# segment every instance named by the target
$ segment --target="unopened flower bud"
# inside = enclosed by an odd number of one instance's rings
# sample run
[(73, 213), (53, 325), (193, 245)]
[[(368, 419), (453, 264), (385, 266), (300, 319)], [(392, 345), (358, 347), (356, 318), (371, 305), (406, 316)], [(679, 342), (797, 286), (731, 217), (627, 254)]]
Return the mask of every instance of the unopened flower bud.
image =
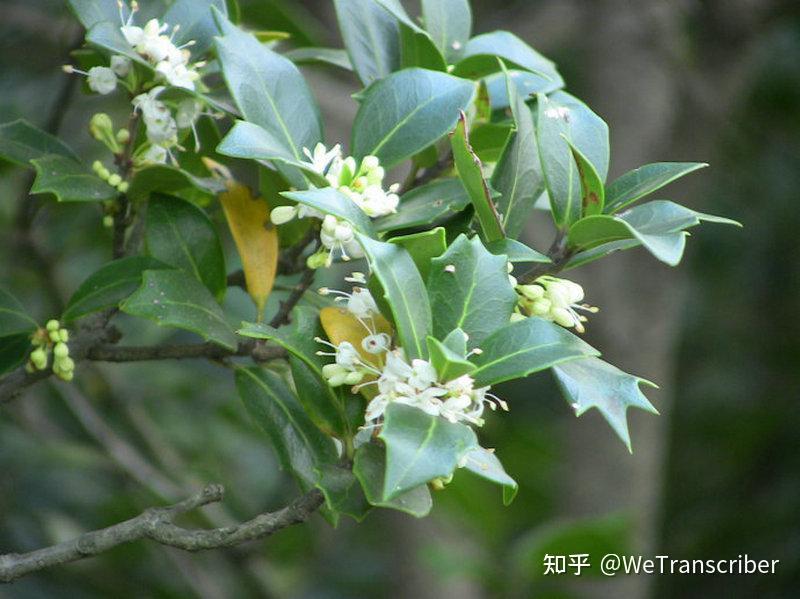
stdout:
[(95, 160), (92, 165), (92, 168), (95, 173), (99, 173), (103, 168), (104, 170), (104, 166), (101, 161), (97, 160)]
[(127, 193), (129, 189), (129, 184), (127, 181), (123, 181), (118, 185), (116, 186), (118, 191), (123, 194)]
[(271, 211), (270, 218), (273, 224), (280, 225), (284, 224), (294, 219), (297, 214), (297, 208), (293, 206), (280, 206), (275, 208)]
[(129, 130), (125, 128), (121, 128), (123, 129), (118, 130), (116, 134), (116, 138), (119, 143), (124, 144), (129, 141), (131, 136)]
[(378, 157), (371, 155), (364, 157), (362, 163), (362, 168), (367, 171), (372, 171), (380, 166), (380, 161)]
[(330, 258), (330, 253), (324, 250), (321, 250), (316, 253), (308, 257), (306, 261), (306, 265), (311, 269), (316, 269), (324, 267), (328, 265)]
[(115, 173), (115, 174), (110, 175), (108, 179), (107, 180), (108, 184), (114, 187), (118, 186), (122, 181), (122, 179), (120, 175)]
[(60, 360), (64, 358), (68, 357), (69, 353), (68, 345), (60, 341), (56, 343), (56, 344), (53, 350), (54, 357)]
[(111, 173), (107, 168), (103, 167), (101, 167), (101, 169), (97, 172), (98, 178), (99, 176), (102, 180), (106, 181), (110, 178), (111, 174)]
[(30, 356), (30, 360), (37, 370), (44, 370), (47, 366), (47, 354), (43, 347), (39, 347), (32, 352)]
[(362, 372), (355, 371), (357, 372), (352, 372), (347, 374), (345, 378), (344, 383), (348, 385), (355, 385), (361, 382), (365, 376)]
[(60, 328), (60, 324), (58, 320), (52, 319), (46, 323), (46, 330), (49, 332), (58, 331)]
[(69, 331), (63, 328), (59, 330), (59, 334), (60, 340), (61, 342), (66, 343), (69, 341)]
[(111, 229), (114, 225), (114, 220), (112, 216), (110, 215), (105, 215), (102, 220), (103, 227)]
[(571, 314), (567, 309), (558, 307), (560, 308), (555, 308), (552, 312), (552, 316), (554, 321), (561, 326), (568, 327), (566, 328), (572, 327), (575, 323), (573, 318)]
[(52, 343), (56, 343), (60, 342), (60, 335), (58, 331), (57, 330), (55, 331), (50, 331), (48, 334), (49, 338)]

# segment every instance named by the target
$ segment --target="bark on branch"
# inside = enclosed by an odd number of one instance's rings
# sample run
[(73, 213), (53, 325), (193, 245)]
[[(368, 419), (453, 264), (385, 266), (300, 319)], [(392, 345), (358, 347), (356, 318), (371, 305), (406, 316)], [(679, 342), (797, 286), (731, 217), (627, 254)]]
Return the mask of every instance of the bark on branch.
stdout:
[(225, 489), (220, 485), (212, 484), (196, 494), (172, 506), (148, 509), (138, 516), (112, 526), (83, 534), (69, 541), (23, 554), (10, 554), (0, 555), (0, 582), (8, 583), (33, 572), (98, 555), (120, 545), (142, 539), (149, 539), (164, 545), (188, 551), (197, 551), (229, 547), (266, 537), (282, 529), (307, 520), (323, 503), (322, 494), (317, 490), (312, 490), (276, 512), (263, 513), (248, 521), (235, 525), (210, 529), (189, 529), (175, 524), (175, 518), (203, 506), (222, 501)]

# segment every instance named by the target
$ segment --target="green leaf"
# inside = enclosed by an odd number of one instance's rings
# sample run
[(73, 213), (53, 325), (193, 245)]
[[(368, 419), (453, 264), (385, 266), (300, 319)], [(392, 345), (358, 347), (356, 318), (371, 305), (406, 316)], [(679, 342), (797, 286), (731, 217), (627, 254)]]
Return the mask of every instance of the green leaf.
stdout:
[(299, 400), (307, 414), (320, 429), (327, 434), (341, 438), (350, 433), (344, 407), (344, 399), (339, 392), (330, 388), (315, 370), (310, 367), (298, 357), (291, 355), (289, 361), (293, 379)]
[(317, 469), (318, 477), (317, 487), (322, 491), (328, 508), (338, 514), (345, 514), (360, 522), (365, 518), (371, 508), (359, 481), (351, 470), (339, 464), (325, 464)]
[(193, 276), (182, 271), (172, 270), (149, 270), (144, 272), (142, 287), (121, 305), (121, 310), (128, 314), (153, 320), (160, 326), (176, 327), (194, 332), (206, 339), (234, 351), (237, 346), (237, 339), (218, 304), (206, 288)]
[(34, 126), (25, 120), (21, 119), (0, 125), (0, 158), (22, 166), (28, 166), (31, 160), (42, 158), (48, 155), (58, 155), (76, 161), (80, 161), (76, 154), (60, 140), (52, 135)]
[(446, 347), (461, 357), (466, 357), (467, 349), (468, 335), (461, 329), (454, 329), (444, 338), (443, 343)]
[(395, 19), (373, 0), (333, 0), (343, 40), (354, 69), (364, 86), (368, 86), (374, 82), (384, 78), (399, 68), (400, 62), (399, 29)]
[(437, 227), (430, 230), (412, 234), (394, 237), (388, 240), (390, 242), (405, 248), (412, 258), (423, 280), (427, 280), (431, 265), (431, 260), (439, 256), (445, 252), (447, 248), (445, 228)]
[(645, 196), (690, 173), (709, 166), (705, 163), (677, 163), (664, 162), (649, 164), (630, 171), (612, 182), (606, 189), (606, 200), (605, 213), (615, 213)]
[(368, 443), (363, 445), (356, 451), (353, 472), (358, 479), (369, 503), (375, 506), (398, 510), (419, 518), (426, 516), (432, 508), (432, 498), (427, 485), (421, 484), (389, 500), (384, 499), (384, 484), (386, 465), (386, 452), (384, 448), (372, 443)]
[(605, 200), (605, 192), (603, 184), (596, 170), (592, 164), (576, 146), (568, 141), (574, 159), (578, 170), (578, 175), (581, 185), (582, 213), (584, 215), (602, 214)]
[(489, 122), (476, 125), (470, 132), (470, 143), (475, 153), (482, 162), (498, 162), (501, 158), (509, 142), (509, 138), (512, 134), (512, 129), (509, 122), (495, 123)]
[(551, 259), (545, 255), (516, 240), (507, 238), (492, 243), (486, 244), (486, 249), (496, 255), (505, 255), (510, 263), (524, 262), (551, 263)]
[(452, 423), (441, 417), (430, 415), (415, 407), (392, 402), (386, 409), (384, 424), (379, 435), (386, 445), (386, 465), (382, 499), (389, 500), (436, 478), (451, 476), (463, 456), (478, 445), (474, 431), (466, 425)]
[(551, 322), (536, 317), (532, 317), (508, 325), (493, 334), (481, 344), (482, 353), (472, 359), (478, 367), (472, 375), (478, 387), (498, 384), (505, 381), (521, 378), (563, 362), (580, 358), (599, 355), (597, 351), (582, 340), (565, 329)]
[(563, 81), (555, 67), (554, 63), (537, 52), (518, 37), (506, 31), (496, 31), (471, 38), (464, 48), (461, 61), (455, 65), (454, 74), (466, 78), (477, 79), (501, 70), (497, 57), (501, 58), (509, 68), (524, 69), (536, 74), (548, 81), (552, 82), (553, 88), (563, 87)]
[(159, 164), (146, 167), (136, 171), (131, 181), (127, 196), (134, 201), (145, 200), (154, 192), (173, 194), (183, 193), (192, 190), (197, 190), (210, 199), (226, 189), (217, 179), (199, 177), (179, 168), (164, 164)]
[(409, 359), (425, 358), (427, 354), (425, 339), (431, 330), (431, 309), (423, 281), (410, 255), (402, 248), (394, 244), (377, 241), (358, 233), (358, 238), (367, 256), (372, 274), (381, 284), (385, 301), (390, 307), (400, 343)]
[(637, 239), (628, 239), (604, 243), (591, 249), (577, 253), (568, 261), (564, 268), (565, 271), (587, 264), (616, 252), (634, 248), (642, 245)]
[(237, 121), (221, 142), (216, 149), (218, 153), (231, 157), (256, 160), (261, 162), (270, 161), (288, 165), (302, 171), (305, 176), (315, 185), (319, 187), (329, 187), (329, 182), (308, 163), (296, 159), (293, 153), (285, 147), (282, 140), (277, 138), (267, 130), (255, 124), (245, 121)]
[(120, 23), (121, 14), (127, 19), (130, 13), (127, 4), (123, 4), (121, 9), (114, 0), (68, 0), (68, 4), (76, 18), (80, 21), (84, 28), (88, 30), (92, 28), (95, 24), (105, 21), (118, 24)]
[(152, 66), (136, 52), (132, 46), (126, 40), (121, 31), (118, 19), (111, 21), (101, 21), (94, 24), (87, 33), (86, 38), (87, 43), (110, 53), (124, 56), (144, 67), (150, 71), (153, 70)]
[(29, 334), (38, 328), (38, 323), (31, 317), (27, 313), (24, 307), (13, 295), (0, 289), (0, 338), (13, 336), (20, 334)]
[(438, 375), (439, 381), (446, 382), (472, 372), (476, 369), (475, 365), (464, 358), (463, 355), (456, 352), (443, 343), (430, 336), (426, 339), (431, 362), (435, 369)]
[(470, 200), (460, 180), (455, 178), (448, 178), (435, 181), (411, 190), (402, 196), (397, 212), (374, 220), (377, 231), (382, 232), (431, 225), (456, 214), (465, 209), (469, 205)]
[(342, 193), (331, 187), (324, 187), (305, 191), (283, 192), (279, 195), (305, 205), (314, 208), (326, 214), (330, 214), (347, 221), (352, 225), (354, 229), (369, 236), (374, 236), (373, 226), (369, 218), (355, 203)]
[[(550, 79), (532, 72), (509, 69), (507, 72), (518, 93), (523, 99), (527, 99), (532, 95), (539, 93), (552, 93), (562, 87), (563, 81)], [(486, 77), (485, 81), (493, 110), (503, 110), (511, 106), (505, 72), (499, 72)]]
[(53, 193), (58, 201), (69, 202), (102, 201), (112, 199), (117, 195), (117, 191), (97, 176), (88, 172), (80, 163), (60, 155), (47, 155), (43, 157), (31, 160), (37, 174), (30, 192), (35, 194), (42, 193)]
[(149, 202), (146, 218), (146, 229), (145, 240), (148, 253), (155, 258), (183, 270), (205, 285), (219, 301), (224, 295), (227, 287), (224, 253), (216, 229), (204, 211), (189, 202), (171, 196), (155, 195)]
[(501, 215), (501, 223), (507, 236), (515, 239), (521, 234), (529, 214), (537, 200), (544, 190), (544, 182), (537, 144), (532, 111), (520, 96), (510, 76), (507, 76), (507, 86), (515, 128), (492, 175), (491, 186), (500, 193), (496, 208)]
[(651, 387), (658, 387), (647, 380), (628, 374), (597, 358), (594, 357), (554, 366), (553, 371), (567, 401), (578, 416), (593, 408), (598, 409), (605, 419), (627, 447), (632, 452), (630, 436), (628, 428), (626, 415), (628, 407), (635, 407), (654, 414), (658, 412), (640, 390), (639, 384), (644, 384)]
[(537, 138), (541, 163), (551, 207), (556, 224), (562, 227), (578, 220), (581, 216), (582, 194), (580, 177), (570, 146), (577, 148), (594, 167), (600, 179), (604, 181), (607, 173), (609, 156), (608, 126), (585, 105), (572, 96), (563, 92), (558, 92), (549, 98), (537, 93), (538, 115)]
[(460, 179), (473, 204), (487, 243), (505, 238), (505, 234), (488, 186), (484, 178), (480, 161), (473, 151), (469, 143), (466, 120), (466, 115), (462, 111), (455, 130), (451, 135), (451, 144), (456, 169)]
[(5, 374), (15, 369), (23, 364), (29, 352), (32, 348), (30, 335), (26, 333), (17, 335), (7, 336), (0, 336), (0, 375)]
[(436, 45), (449, 63), (455, 62), (460, 56), (472, 33), (472, 13), (468, 0), (422, 0), (422, 13), (425, 28)]
[(621, 240), (635, 239), (657, 258), (669, 265), (674, 266), (680, 262), (685, 247), (686, 229), (697, 225), (704, 221), (741, 226), (736, 221), (697, 212), (666, 200), (654, 200), (615, 215), (596, 215), (583, 218), (571, 227), (569, 233), (569, 242), (572, 247), (580, 249), (590, 249), (599, 245)]
[(401, 52), (401, 68), (417, 67), (442, 72), (447, 72), (447, 64), (444, 57), (427, 32), (413, 29), (401, 23), (400, 28)]
[(505, 506), (510, 505), (517, 493), (518, 489), (518, 485), (515, 480), (508, 475), (494, 452), (480, 447), (478, 447), (466, 454), (464, 469), (478, 476), (503, 487), (503, 502)]
[(474, 88), (471, 82), (443, 73), (416, 68), (412, 68), (395, 73), (371, 86), (365, 93), (353, 125), (352, 146), (354, 156), (358, 159), (368, 155), (378, 156), (384, 167), (389, 168), (421, 151), (441, 138), (454, 127), (460, 111), (465, 110), (471, 102), (474, 94)]
[(88, 277), (71, 297), (61, 317), (63, 321), (68, 323), (92, 313), (115, 307), (137, 289), (141, 284), (144, 271), (170, 269), (171, 267), (156, 259), (146, 256), (131, 256), (108, 263)]
[(314, 147), (322, 138), (322, 125), (317, 105), (303, 77), (295, 65), (288, 59), (274, 52), (259, 42), (250, 34), (243, 32), (216, 11), (215, 16), (223, 36), (216, 39), (217, 51), (223, 74), (229, 90), (244, 118), (266, 130), (279, 143), (281, 147), (297, 160), (302, 160), (302, 149)]
[(227, 8), (225, 0), (175, 0), (161, 19), (161, 23), (166, 23), (171, 27), (180, 26), (173, 39), (174, 43), (179, 46), (193, 40), (196, 44), (190, 48), (194, 57), (202, 55), (213, 43), (213, 38), (218, 31), (211, 11), (213, 7), (223, 15), (227, 16)]
[(477, 347), (492, 333), (508, 324), (517, 302), (517, 295), (508, 278), (506, 256), (496, 256), (487, 251), (478, 238), (469, 239), (464, 235), (460, 235), (442, 256), (432, 260), (431, 272), (428, 278), (428, 292), (433, 312), (433, 335), (441, 340), (453, 329), (459, 328), (469, 335), (469, 348)]
[(288, 51), (283, 55), (296, 64), (300, 65), (307, 64), (319, 64), (335, 66), (344, 70), (353, 71), (353, 66), (346, 51), (341, 49), (316, 47), (306, 47), (304, 48), (296, 48)]
[(295, 397), (278, 375), (267, 370), (253, 367), (236, 369), (236, 385), (238, 393), (252, 419), (268, 436), (283, 467), (289, 471), (297, 480), (302, 490), (306, 491), (314, 487), (319, 481), (319, 469), (329, 464), (335, 464), (337, 457), (333, 442), (314, 426)]

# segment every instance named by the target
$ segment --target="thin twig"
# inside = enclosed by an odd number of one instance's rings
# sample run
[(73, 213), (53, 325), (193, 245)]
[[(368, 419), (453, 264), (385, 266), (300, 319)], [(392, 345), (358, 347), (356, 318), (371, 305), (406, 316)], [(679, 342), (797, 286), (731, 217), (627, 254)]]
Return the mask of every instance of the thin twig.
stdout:
[(304, 272), (299, 282), (292, 291), (287, 299), (282, 302), (277, 313), (270, 322), (270, 326), (277, 328), (291, 321), (290, 316), (292, 310), (297, 304), (314, 281), (315, 270), (307, 268)]
[(225, 492), (221, 485), (208, 485), (204, 490), (172, 506), (149, 509), (135, 517), (115, 525), (83, 534), (72, 540), (24, 554), (10, 554), (0, 555), (0, 582), (9, 582), (36, 571), (98, 555), (120, 545), (142, 539), (150, 539), (164, 545), (188, 551), (196, 551), (229, 547), (266, 537), (282, 529), (307, 520), (323, 503), (322, 493), (315, 489), (307, 493), (279, 511), (261, 514), (241, 524), (211, 529), (188, 529), (175, 524), (176, 517), (206, 505), (222, 501)]

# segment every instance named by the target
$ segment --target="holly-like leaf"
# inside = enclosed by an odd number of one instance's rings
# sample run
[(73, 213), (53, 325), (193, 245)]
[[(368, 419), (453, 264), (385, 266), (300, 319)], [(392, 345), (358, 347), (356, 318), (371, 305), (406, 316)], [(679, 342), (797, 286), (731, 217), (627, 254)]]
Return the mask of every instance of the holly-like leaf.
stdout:
[(319, 481), (319, 470), (325, 466), (336, 464), (337, 454), (332, 440), (315, 427), (300, 405), (297, 399), (278, 375), (262, 368), (239, 368), (236, 372), (236, 385), (238, 393), (252, 419), (268, 436), (283, 467), (295, 477), (302, 490), (306, 491), (316, 486)]
[(575, 223), (569, 230), (569, 244), (575, 248), (589, 249), (615, 241), (635, 239), (657, 258), (669, 265), (674, 266), (680, 262), (685, 247), (686, 229), (697, 225), (704, 221), (741, 226), (736, 221), (711, 215), (700, 213), (666, 200), (654, 200), (615, 215), (595, 215), (586, 217)]
[(342, 37), (355, 72), (365, 87), (376, 81), (384, 78), (399, 68), (400, 62), (399, 29), (397, 21), (373, 0), (333, 0)]
[(456, 169), (460, 179), (471, 200), (487, 243), (505, 238), (505, 234), (487, 182), (484, 178), (481, 163), (469, 144), (466, 115), (461, 111), (455, 131), (451, 135), (451, 145)]
[(183, 271), (173, 270), (149, 270), (144, 272), (142, 287), (121, 305), (122, 311), (131, 315), (151, 319), (159, 325), (180, 328), (194, 332), (209, 340), (233, 351), (237, 346), (237, 338), (219, 306), (206, 287), (193, 276)]
[(131, 295), (141, 284), (144, 271), (170, 269), (172, 267), (154, 258), (147, 256), (131, 256), (116, 260), (105, 265), (91, 275), (82, 283), (70, 299), (61, 317), (62, 321), (69, 323), (86, 315), (118, 306), (125, 299)]
[(192, 191), (198, 191), (209, 199), (225, 189), (216, 179), (196, 176), (184, 170), (165, 164), (159, 164), (146, 167), (136, 171), (131, 180), (127, 196), (134, 201), (145, 200), (154, 192), (159, 192), (169, 194), (181, 194)]
[(85, 29), (89, 30), (96, 24), (104, 21), (118, 24), (123, 16), (126, 20), (129, 15), (129, 8), (125, 3), (120, 7), (112, 0), (68, 0), (68, 5), (76, 17), (81, 23)]
[(432, 40), (446, 58), (448, 63), (454, 63), (460, 56), (472, 33), (472, 14), (469, 2), (465, 0), (422, 0), (422, 12), (424, 25)]
[(563, 92), (558, 92), (549, 97), (537, 93), (537, 141), (547, 190), (554, 219), (557, 225), (562, 227), (578, 220), (581, 216), (582, 196), (580, 176), (570, 145), (577, 149), (593, 166), (601, 181), (605, 180), (608, 168), (609, 154), (608, 128), (604, 121), (581, 102), (572, 96)]
[(589, 250), (582, 251), (574, 255), (567, 263), (564, 268), (565, 271), (587, 264), (616, 252), (634, 248), (642, 244), (636, 239), (625, 239), (601, 244)]
[(428, 282), (428, 292), (433, 312), (433, 336), (442, 340), (452, 329), (461, 328), (469, 337), (469, 347), (477, 347), (492, 333), (508, 324), (517, 302), (517, 295), (508, 279), (507, 260), (504, 256), (497, 256), (487, 251), (477, 236), (471, 240), (462, 234), (455, 240), (444, 254), (433, 260)]
[(181, 269), (205, 285), (218, 300), (224, 296), (227, 286), (225, 260), (221, 244), (215, 228), (204, 211), (191, 203), (173, 196), (159, 195), (152, 196), (149, 202), (146, 218), (145, 240), (148, 254), (165, 263)]
[(389, 241), (403, 247), (410, 255), (414, 261), (423, 280), (427, 280), (431, 265), (431, 260), (439, 256), (445, 252), (447, 248), (445, 228), (437, 227), (430, 230), (391, 238)]
[(505, 255), (510, 263), (515, 263), (521, 262), (552, 263), (551, 259), (541, 253), (514, 239), (508, 238), (487, 244), (485, 248), (495, 255)]
[(480, 477), (499, 485), (503, 487), (503, 502), (505, 506), (510, 505), (517, 493), (518, 489), (518, 485), (515, 480), (508, 475), (494, 452), (481, 447), (478, 447), (467, 453), (464, 459), (464, 469)]
[(476, 369), (476, 365), (469, 361), (461, 354), (453, 350), (444, 343), (439, 341), (430, 336), (426, 339), (431, 363), (437, 372), (439, 381), (446, 382), (472, 372)]
[(465, 189), (460, 180), (455, 178), (447, 178), (432, 182), (414, 189), (403, 195), (397, 212), (375, 220), (376, 231), (383, 232), (430, 225), (441, 221), (462, 211), (469, 205), (470, 201)]
[(453, 72), (458, 76), (474, 79), (478, 79), (500, 70), (499, 57), (510, 68), (524, 69), (538, 75), (547, 80), (552, 82), (553, 90), (563, 86), (563, 81), (553, 62), (541, 55), (518, 37), (506, 31), (495, 31), (473, 37), (464, 48), (461, 61), (457, 63)]
[(317, 104), (301, 73), (290, 60), (274, 52), (258, 41), (255, 37), (233, 25), (216, 10), (215, 16), (223, 36), (216, 39), (216, 46), (222, 72), (229, 90), (244, 118), (269, 132), (282, 148), (297, 160), (303, 160), (302, 149), (314, 147), (322, 138), (322, 126)]
[(410, 68), (393, 74), (371, 86), (366, 92), (353, 124), (352, 145), (354, 156), (358, 159), (368, 155), (377, 155), (384, 167), (389, 168), (423, 150), (441, 138), (455, 126), (460, 111), (466, 110), (474, 96), (474, 87), (471, 82), (439, 72), (416, 68)]
[(402, 248), (394, 244), (377, 241), (358, 233), (358, 239), (362, 246), (368, 259), (373, 276), (380, 282), (383, 290), (383, 297), (390, 308), (400, 343), (409, 359), (425, 358), (427, 354), (425, 340), (431, 329), (431, 309), (424, 283), (410, 255)]
[(97, 22), (88, 30), (86, 37), (86, 42), (113, 55), (121, 55), (149, 70), (152, 71), (152, 67), (145, 59), (141, 57), (127, 41), (121, 32), (119, 20), (115, 19), (110, 21), (106, 20)]
[(288, 51), (283, 55), (299, 65), (310, 64), (320, 64), (334, 66), (349, 71), (353, 71), (353, 66), (346, 51), (341, 49), (318, 47), (305, 47), (301, 48), (296, 48)]
[[(551, 79), (536, 73), (508, 68), (507, 73), (516, 88), (519, 95), (524, 99), (539, 93), (551, 93), (563, 87), (563, 81)], [(492, 110), (503, 110), (510, 107), (510, 101), (505, 72), (499, 72), (484, 78), (486, 84), (491, 104)]]
[(269, 206), (263, 199), (254, 197), (247, 186), (230, 181), (227, 191), (220, 195), (220, 201), (242, 262), (247, 291), (255, 303), (259, 315), (263, 314), (264, 307), (271, 292), (276, 277), (279, 251), (277, 232), (269, 217)]
[(524, 377), (566, 361), (600, 355), (597, 351), (585, 342), (565, 329), (551, 322), (535, 317), (531, 317), (524, 320), (512, 323), (494, 333), (481, 344), (482, 353), (472, 359), (478, 368), (472, 373), (476, 386), (486, 386)]
[(350, 435), (350, 426), (346, 412), (344, 392), (343, 388), (333, 389), (326, 384), (322, 378), (303, 361), (294, 355), (289, 355), (289, 364), (298, 398), (304, 409), (317, 427), (328, 435), (343, 438)]
[(709, 166), (705, 163), (677, 163), (664, 162), (645, 165), (626, 173), (607, 186), (606, 193), (606, 200), (605, 213), (611, 213), (618, 212), (631, 204), (676, 180), (690, 173)]
[(71, 149), (56, 137), (34, 126), (25, 120), (21, 119), (0, 125), (0, 158), (22, 166), (28, 166), (32, 159), (38, 159), (48, 155), (58, 155), (77, 162), (79, 159)]
[(51, 154), (31, 160), (37, 174), (30, 192), (35, 194), (42, 193), (52, 193), (58, 201), (71, 202), (105, 201), (114, 198), (117, 194), (116, 190), (98, 177), (87, 170), (82, 164), (64, 156)]
[(514, 238), (519, 236), (536, 201), (544, 190), (544, 181), (539, 156), (533, 117), (530, 108), (519, 94), (509, 74), (507, 78), (507, 87), (515, 128), (493, 173), (491, 181), (492, 187), (500, 193), (497, 203), (497, 209), (501, 216), (501, 223), (507, 236)]
[(345, 514), (360, 522), (365, 518), (371, 508), (359, 481), (350, 469), (338, 464), (325, 464), (317, 470), (319, 479), (317, 485), (324, 495), (327, 508), (337, 514)]
[(39, 327), (37, 322), (31, 317), (27, 313), (25, 309), (22, 305), (14, 296), (7, 292), (0, 289), (0, 338), (4, 337), (8, 337), (20, 334), (29, 334)]
[(384, 499), (384, 485), (386, 465), (386, 450), (376, 444), (368, 443), (363, 445), (356, 451), (353, 472), (358, 479), (369, 503), (375, 506), (398, 510), (419, 518), (426, 516), (432, 508), (432, 498), (427, 485), (423, 484), (417, 486), (388, 500)]
[(576, 360), (555, 366), (553, 371), (567, 401), (578, 416), (593, 408), (597, 408), (628, 449), (632, 451), (626, 415), (628, 407), (635, 407), (654, 414), (658, 412), (640, 390), (640, 384), (658, 388), (656, 385), (644, 379), (628, 374), (597, 358), (593, 357), (581, 360)]
[(386, 445), (386, 465), (382, 500), (391, 500), (412, 489), (440, 477), (447, 477), (453, 473), (462, 457), (478, 445), (474, 430), (463, 424), (452, 423), (441, 417), (430, 415), (415, 407), (392, 402), (386, 409), (384, 424), (379, 435)]
[(468, 335), (461, 329), (455, 329), (446, 336), (442, 342), (445, 347), (456, 353), (459, 357), (466, 358), (467, 352)]
[(417, 67), (442, 72), (447, 72), (447, 63), (442, 53), (431, 38), (429, 34), (423, 30), (413, 29), (401, 23), (400, 28), (401, 52), (401, 68)]
[(282, 192), (281, 196), (315, 209), (325, 214), (331, 214), (350, 223), (354, 229), (369, 236), (374, 236), (374, 229), (369, 217), (351, 200), (341, 192), (331, 187), (312, 189), (304, 191)]

